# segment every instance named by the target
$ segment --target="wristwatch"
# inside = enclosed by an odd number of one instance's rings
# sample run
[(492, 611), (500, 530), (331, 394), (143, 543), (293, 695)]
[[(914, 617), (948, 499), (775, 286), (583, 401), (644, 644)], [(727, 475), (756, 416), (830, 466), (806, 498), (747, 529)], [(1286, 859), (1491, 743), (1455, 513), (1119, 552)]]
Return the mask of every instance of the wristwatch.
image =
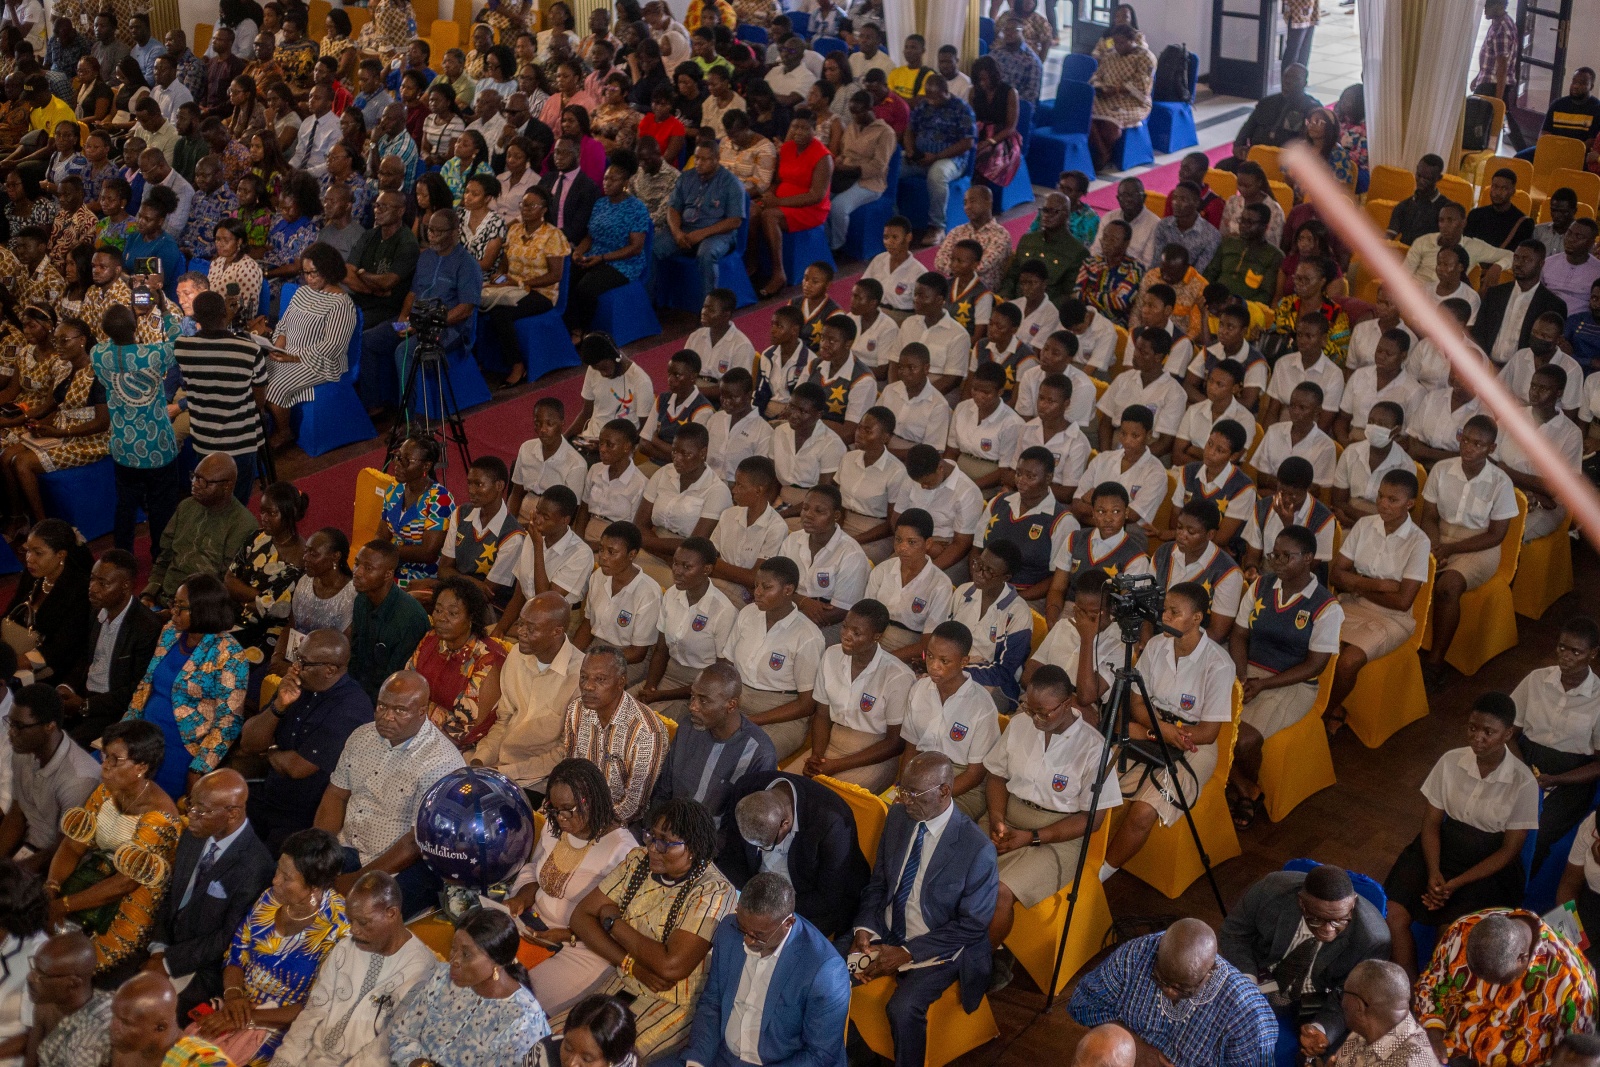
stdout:
[(1033, 830), (1031, 836), (1030, 847), (1035, 847), (1039, 846), (1043, 843), (1040, 838), (1038, 830)]
[(599, 920), (599, 924), (604, 932), (609, 935), (613, 927), (620, 917), (616, 915), (608, 915), (603, 917)]

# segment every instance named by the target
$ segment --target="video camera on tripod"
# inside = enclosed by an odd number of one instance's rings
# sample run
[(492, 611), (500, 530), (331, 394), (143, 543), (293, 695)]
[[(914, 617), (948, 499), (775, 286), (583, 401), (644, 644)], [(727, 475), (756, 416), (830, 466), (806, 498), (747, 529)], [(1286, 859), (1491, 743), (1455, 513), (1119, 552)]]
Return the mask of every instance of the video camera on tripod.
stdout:
[(412, 303), (409, 319), (409, 325), (414, 337), (416, 360), (425, 363), (435, 363), (445, 360), (446, 352), (443, 336), (448, 327), (448, 309), (440, 299), (417, 299)]
[(1158, 583), (1154, 574), (1123, 574), (1115, 575), (1107, 585), (1105, 592), (1108, 610), (1123, 632), (1125, 641), (1131, 633), (1137, 642), (1143, 623), (1148, 621), (1160, 629), (1164, 603), (1165, 591)]

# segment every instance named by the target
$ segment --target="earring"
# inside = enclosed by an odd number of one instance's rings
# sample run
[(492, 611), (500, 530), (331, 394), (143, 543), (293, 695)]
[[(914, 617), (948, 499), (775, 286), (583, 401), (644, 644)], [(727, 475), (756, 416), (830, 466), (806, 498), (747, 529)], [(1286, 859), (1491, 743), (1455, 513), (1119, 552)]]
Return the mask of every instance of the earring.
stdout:
[(492, 972), (491, 981), (498, 982), (500, 978), (500, 970), (497, 965)]

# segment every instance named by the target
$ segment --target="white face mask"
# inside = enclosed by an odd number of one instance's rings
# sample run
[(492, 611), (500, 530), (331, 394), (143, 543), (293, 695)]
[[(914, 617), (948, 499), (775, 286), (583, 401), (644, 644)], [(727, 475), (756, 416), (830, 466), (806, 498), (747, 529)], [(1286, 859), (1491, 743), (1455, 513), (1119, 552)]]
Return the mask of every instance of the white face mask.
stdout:
[(1393, 428), (1369, 424), (1366, 430), (1366, 437), (1372, 446), (1380, 449), (1388, 446), (1391, 442), (1393, 435)]

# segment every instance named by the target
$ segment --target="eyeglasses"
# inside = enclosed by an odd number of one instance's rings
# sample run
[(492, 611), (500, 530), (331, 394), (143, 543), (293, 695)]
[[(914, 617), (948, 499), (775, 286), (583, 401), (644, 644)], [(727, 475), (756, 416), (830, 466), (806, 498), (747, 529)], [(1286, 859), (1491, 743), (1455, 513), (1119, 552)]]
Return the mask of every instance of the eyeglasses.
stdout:
[(675, 840), (659, 837), (647, 830), (643, 835), (643, 841), (646, 847), (652, 850), (663, 854), (671, 852), (687, 843), (681, 840)]
[(3, 721), (7, 729), (19, 732), (48, 724), (41, 722), (20, 722), (8, 715), (3, 717)]
[(1275, 550), (1265, 554), (1265, 559), (1276, 561), (1288, 561), (1300, 558), (1306, 554), (1300, 551), (1287, 551)]
[(313, 669), (319, 669), (336, 668), (341, 665), (333, 662), (321, 662), (302, 659), (297, 662), (302, 671)]
[(192, 481), (195, 485), (212, 486), (218, 487), (229, 484), (232, 480), (228, 478), (214, 479), (207, 479), (197, 472), (192, 475)]
[(565, 807), (558, 806), (547, 800), (544, 806), (546, 811), (553, 817), (559, 818), (564, 816), (571, 817), (581, 813), (581, 805), (577, 804)]
[(915, 792), (902, 789), (898, 792), (897, 799), (903, 803), (907, 801), (919, 801), (926, 797), (934, 796), (943, 786), (941, 785), (935, 785), (924, 790)]
[(191, 800), (189, 807), (190, 816), (199, 816), (203, 818), (215, 815), (219, 815), (240, 808), (239, 804), (222, 804), (211, 806), (200, 804)]
[(1349, 926), (1352, 918), (1336, 919), (1323, 919), (1304, 914), (1302, 908), (1303, 920), (1309, 930), (1326, 930), (1341, 931)]

